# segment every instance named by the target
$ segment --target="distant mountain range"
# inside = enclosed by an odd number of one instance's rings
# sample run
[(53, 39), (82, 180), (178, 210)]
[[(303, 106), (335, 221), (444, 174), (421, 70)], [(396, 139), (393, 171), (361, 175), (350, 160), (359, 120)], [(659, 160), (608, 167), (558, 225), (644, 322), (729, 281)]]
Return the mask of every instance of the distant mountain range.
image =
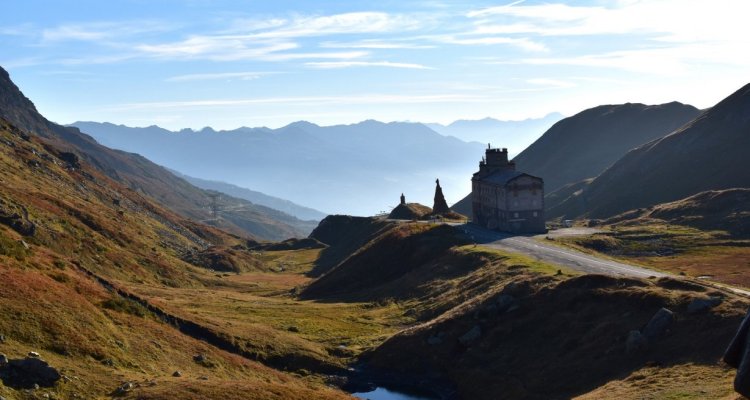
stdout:
[(649, 142), (631, 151), (581, 189), (573, 193), (559, 204), (551, 208), (549, 216), (604, 218), (629, 210), (652, 206), (656, 204), (678, 200), (704, 191), (734, 188), (750, 188), (750, 157), (746, 154), (750, 148), (750, 83), (679, 129), (661, 138)]
[(320, 210), (357, 215), (371, 215), (397, 205), (399, 195), (404, 192), (408, 201), (431, 204), (434, 191), (434, 180), (439, 178), (448, 201), (455, 201), (470, 188), (470, 177), (483, 153), (483, 144), (465, 142), (454, 137), (444, 136), (419, 123), (385, 123), (369, 120), (357, 124), (322, 127), (308, 122), (297, 122), (278, 129), (258, 128), (241, 128), (230, 131), (215, 131), (209, 128), (200, 131), (184, 130), (175, 133), (158, 127), (134, 128), (106, 123), (77, 122), (72, 125), (90, 134), (104, 145), (140, 154), (160, 164), (193, 177), (229, 183)]
[(479, 120), (458, 120), (448, 125), (430, 123), (424, 124), (441, 134), (455, 137), (468, 142), (479, 142), (483, 144), (491, 144), (495, 147), (501, 147), (508, 148), (511, 156), (518, 154), (526, 148), (556, 122), (565, 117), (559, 113), (551, 113), (541, 118), (512, 121), (499, 120), (491, 118), (486, 118)]
[[(207, 207), (210, 200), (208, 193), (175, 176), (164, 168), (139, 155), (111, 149), (101, 144), (75, 127), (64, 127), (51, 122), (38, 113), (34, 105), (18, 88), (11, 80), (7, 72), (0, 67), (0, 117), (17, 127), (49, 142), (61, 151), (67, 152), (92, 166), (120, 184), (152, 199), (182, 216), (198, 221), (208, 221), (212, 219)], [(209, 222), (235, 233), (250, 235), (258, 239), (277, 240), (291, 237), (306, 236), (312, 228), (311, 224), (274, 210), (255, 205), (245, 200), (227, 197), (225, 200), (232, 205), (232, 210), (222, 214), (227, 218)]]
[(310, 221), (319, 221), (326, 217), (326, 213), (296, 204), (290, 201), (267, 195), (263, 193), (244, 188), (223, 182), (201, 179), (188, 176), (180, 173), (174, 170), (169, 170), (173, 173), (199, 188), (220, 192), (237, 198), (246, 200), (258, 205), (265, 206), (288, 214), (301, 220)]

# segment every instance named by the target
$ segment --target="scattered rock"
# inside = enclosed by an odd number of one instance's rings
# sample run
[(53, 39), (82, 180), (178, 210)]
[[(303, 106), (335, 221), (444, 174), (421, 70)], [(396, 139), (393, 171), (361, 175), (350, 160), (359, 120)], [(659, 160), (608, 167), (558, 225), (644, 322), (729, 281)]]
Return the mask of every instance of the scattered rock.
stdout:
[(30, 351), (27, 355), (28, 357), (35, 358), (39, 358), (41, 357), (39, 353), (32, 351)]
[(674, 316), (673, 312), (665, 308), (661, 308), (651, 319), (641, 333), (649, 340), (655, 339), (663, 335), (674, 320)]
[(5, 343), (6, 339), (5, 335), (1, 334), (0, 335), (0, 343)]
[(194, 362), (198, 363), (202, 363), (206, 361), (207, 359), (207, 357), (203, 354), (197, 354), (193, 356), (193, 358)]
[(8, 364), (8, 360), (9, 361), (6, 355), (4, 354), (0, 354), (0, 367), (3, 367)]
[(174, 377), (182, 377), (182, 373), (180, 371), (176, 371), (171, 375)]
[(30, 249), (30, 245), (26, 242), (24, 240), (20, 240), (21, 245), (27, 250), (29, 250)]
[(700, 313), (705, 312), (721, 304), (722, 303), (722, 299), (718, 297), (713, 297), (709, 298), (696, 298), (692, 300), (689, 304), (686, 311), (690, 314), (696, 314)]
[(648, 340), (640, 331), (636, 330), (631, 330), (628, 334), (626, 341), (626, 353), (633, 353), (645, 349), (648, 345)]
[(475, 326), (459, 338), (458, 337), (458, 341), (465, 346), (476, 340), (480, 338), (481, 334), (481, 329), (479, 325), (475, 325)]
[(131, 382), (124, 382), (123, 384), (118, 387), (115, 391), (116, 396), (117, 395), (123, 395), (129, 392), (134, 388), (134, 384)]
[(296, 333), (300, 332), (299, 328), (295, 326), (290, 326), (286, 329), (290, 332), (292, 332)]
[(29, 389), (41, 387), (51, 387), (61, 378), (61, 374), (46, 362), (38, 358), (27, 358), (21, 359), (9, 360), (5, 366), (3, 366), (0, 378), (6, 386), (25, 389)]
[(114, 361), (110, 358), (108, 358), (101, 361), (102, 364), (110, 367), (114, 367), (115, 365)]

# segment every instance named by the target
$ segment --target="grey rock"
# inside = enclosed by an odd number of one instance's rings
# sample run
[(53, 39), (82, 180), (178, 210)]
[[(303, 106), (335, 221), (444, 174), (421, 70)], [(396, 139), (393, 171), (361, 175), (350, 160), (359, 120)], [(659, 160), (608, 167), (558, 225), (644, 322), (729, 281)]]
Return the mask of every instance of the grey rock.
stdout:
[(626, 353), (633, 353), (645, 349), (648, 345), (648, 340), (640, 331), (636, 330), (630, 331), (626, 340)]
[(6, 339), (6, 336), (4, 334), (0, 334), (0, 343), (5, 343)]
[(696, 314), (700, 313), (705, 312), (721, 304), (722, 303), (722, 299), (718, 297), (713, 297), (709, 298), (696, 298), (692, 300), (689, 304), (686, 311), (690, 314)]
[(123, 395), (129, 392), (134, 389), (134, 384), (131, 382), (125, 382), (119, 386), (115, 391), (116, 396), (117, 395)]
[(174, 377), (182, 377), (182, 373), (180, 371), (176, 371), (171, 375)]
[(464, 345), (468, 345), (481, 337), (481, 329), (479, 325), (475, 325), (475, 326), (459, 338), (458, 339), (459, 342)]
[(673, 312), (665, 308), (662, 308), (656, 312), (641, 333), (649, 340), (655, 339), (662, 336), (673, 322), (674, 316)]
[(27, 355), (28, 357), (35, 358), (39, 358), (41, 357), (39, 353), (34, 351), (30, 351)]
[(203, 354), (197, 354), (193, 356), (193, 358), (194, 362), (201, 363), (205, 362), (207, 359), (207, 357)]
[(300, 332), (299, 328), (295, 326), (290, 326), (286, 329), (290, 332), (296, 333)]
[(6, 355), (4, 354), (0, 354), (0, 367), (2, 367), (8, 364), (8, 360), (9, 361)]

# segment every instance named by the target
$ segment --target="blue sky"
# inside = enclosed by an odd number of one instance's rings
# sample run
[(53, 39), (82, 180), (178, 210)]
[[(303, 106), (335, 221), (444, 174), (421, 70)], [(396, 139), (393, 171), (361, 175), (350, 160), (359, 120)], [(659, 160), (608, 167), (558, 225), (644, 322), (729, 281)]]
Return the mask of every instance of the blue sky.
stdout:
[(227, 129), (242, 126), (280, 126), (302, 119), (325, 125), (366, 120), (439, 122), (481, 118), (522, 119), (557, 111), (568, 115), (599, 104), (629, 102), (659, 103), (677, 100), (706, 108), (748, 82), (750, 38), (750, 2), (742, 0), (684, 0), (547, 2), (437, 1), (240, 1), (178, 0), (60, 1), (23, 0), (4, 3), (0, 19), (0, 63), (46, 117), (63, 124), (79, 120), (107, 121), (137, 126), (156, 124), (172, 129), (211, 127)]

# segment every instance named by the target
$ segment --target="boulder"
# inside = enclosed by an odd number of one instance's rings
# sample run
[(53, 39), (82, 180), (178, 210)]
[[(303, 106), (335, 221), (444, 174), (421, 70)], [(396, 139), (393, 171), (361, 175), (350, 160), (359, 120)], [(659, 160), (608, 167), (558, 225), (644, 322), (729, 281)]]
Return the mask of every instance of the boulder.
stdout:
[(642, 333), (648, 340), (656, 339), (662, 336), (673, 322), (674, 316), (673, 312), (665, 308), (660, 308), (654, 315), (643, 330)]
[(203, 354), (197, 354), (193, 356), (193, 358), (194, 362), (201, 363), (205, 362), (207, 359), (207, 357)]
[(4, 354), (0, 354), (0, 368), (1, 368), (8, 364), (8, 360), (9, 361), (6, 355)]
[(9, 360), (6, 365), (0, 368), (0, 378), (6, 386), (25, 389), (30, 389), (36, 387), (51, 387), (61, 378), (61, 374), (46, 362), (38, 358), (27, 358), (21, 359)]
[(630, 331), (626, 340), (626, 353), (633, 353), (645, 349), (648, 345), (648, 340), (640, 331), (636, 330)]
[(176, 371), (171, 375), (174, 377), (182, 377), (182, 373), (180, 371)]
[(481, 337), (481, 329), (479, 325), (475, 325), (475, 326), (463, 335), (457, 339), (462, 345), (467, 346)]
[(131, 382), (125, 382), (119, 386), (114, 392), (113, 394), (117, 396), (122, 396), (134, 389), (135, 385)]
[(712, 297), (708, 298), (696, 298), (692, 300), (689, 304), (686, 311), (690, 314), (696, 314), (700, 313), (705, 312), (721, 304), (722, 303), (722, 299), (718, 297)]

